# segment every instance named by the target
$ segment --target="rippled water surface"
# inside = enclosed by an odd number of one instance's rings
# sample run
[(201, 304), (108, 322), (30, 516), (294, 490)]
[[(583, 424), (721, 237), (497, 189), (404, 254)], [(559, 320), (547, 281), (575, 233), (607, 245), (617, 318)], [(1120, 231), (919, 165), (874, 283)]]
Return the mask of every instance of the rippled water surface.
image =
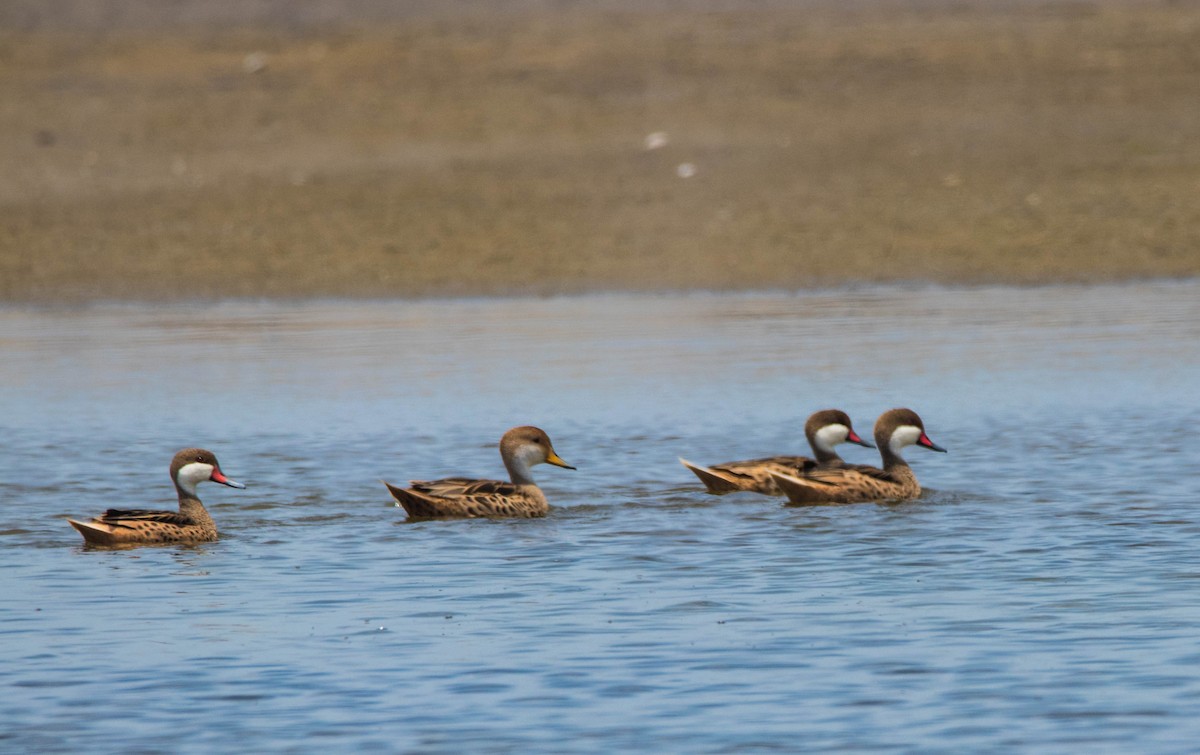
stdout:
[[(693, 751), (896, 750), (1187, 751), (1200, 739), (1200, 282), (1083, 288), (862, 290), (793, 295), (610, 296), (543, 300), (216, 305), (0, 311), (0, 581), (0, 751)], [(844, 407), (863, 432), (886, 407), (914, 407), (947, 454), (907, 453), (927, 493), (912, 503), (794, 508), (758, 495), (707, 496), (676, 458), (710, 462), (805, 450), (800, 426), (813, 409)], [(378, 480), (504, 474), (494, 443), (508, 426), (541, 425), (576, 471), (535, 468), (555, 510), (544, 520), (406, 522)], [(114, 507), (173, 507), (167, 463), (183, 445), (208, 446), (246, 490), (201, 487), (223, 539), (203, 546), (88, 551), (64, 520)], [(870, 450), (848, 446), (847, 460), (873, 461)]]

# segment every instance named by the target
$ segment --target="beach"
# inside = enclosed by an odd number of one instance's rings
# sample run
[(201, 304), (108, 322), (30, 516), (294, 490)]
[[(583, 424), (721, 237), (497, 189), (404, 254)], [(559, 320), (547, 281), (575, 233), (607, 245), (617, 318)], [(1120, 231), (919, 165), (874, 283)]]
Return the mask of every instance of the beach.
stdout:
[(844, 5), (622, 4), (465, 4), (453, 12), (420, 4), (353, 17), (311, 2), (289, 17), (186, 15), (200, 4), (173, 4), (176, 15), (104, 14), (65, 2), (59, 15), (19, 2), (0, 15), (0, 299), (17, 304), (276, 298), (552, 295), (607, 291), (807, 289), (902, 282), (956, 285), (1074, 283), (1193, 277), (1200, 274), (1200, 97), (1200, 7), (1183, 3), (862, 4)]

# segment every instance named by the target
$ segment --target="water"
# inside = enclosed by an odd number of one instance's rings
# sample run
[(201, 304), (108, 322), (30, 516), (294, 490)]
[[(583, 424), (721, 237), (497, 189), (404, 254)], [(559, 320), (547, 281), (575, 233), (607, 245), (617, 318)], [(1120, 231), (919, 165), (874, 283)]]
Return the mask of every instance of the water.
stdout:
[[(514, 301), (239, 303), (164, 308), (106, 306), (75, 310), (0, 310), (0, 580), (0, 751), (338, 751), (503, 752), (893, 750), (1190, 751), (1200, 735), (1200, 456), (1200, 282), (1081, 288), (875, 289), (804, 294), (619, 296)], [(802, 449), (801, 424), (812, 409), (843, 407), (863, 430), (893, 405), (913, 406), (948, 454), (908, 452), (927, 495), (907, 504), (792, 508), (756, 495), (708, 496), (675, 457), (712, 462)], [(578, 471), (535, 468), (555, 511), (547, 519), (405, 523), (378, 480), (503, 474), (494, 442), (509, 425), (539, 424)], [(223, 533), (213, 545), (89, 551), (63, 520), (117, 506), (173, 506), (166, 465), (179, 446), (208, 446), (246, 490), (200, 488)], [(872, 451), (846, 446), (846, 459), (870, 462)]]

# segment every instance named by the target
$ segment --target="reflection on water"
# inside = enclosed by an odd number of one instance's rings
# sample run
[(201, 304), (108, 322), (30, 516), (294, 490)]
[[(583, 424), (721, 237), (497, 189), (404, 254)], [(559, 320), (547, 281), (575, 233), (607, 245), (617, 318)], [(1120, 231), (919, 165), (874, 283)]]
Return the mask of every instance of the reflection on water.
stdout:
[[(607, 296), (543, 300), (220, 305), (0, 311), (0, 539), (6, 598), (0, 609), (7, 658), (0, 670), (0, 750), (110, 749), (646, 750), (649, 742), (689, 751), (815, 748), (1186, 749), (1196, 740), (1200, 556), (1200, 466), (1192, 442), (1200, 414), (1200, 283), (1083, 288), (875, 289), (796, 295)], [(883, 408), (913, 406), (950, 454), (907, 453), (928, 494), (910, 504), (799, 508), (755, 496), (708, 497), (675, 457), (712, 461), (802, 450), (801, 423), (812, 409), (840, 405), (865, 429)], [(555, 511), (546, 520), (405, 523), (377, 480), (503, 472), (494, 442), (509, 425), (540, 424), (579, 471), (536, 468)], [(211, 447), (248, 490), (201, 489), (224, 539), (201, 547), (86, 552), (62, 518), (116, 507), (172, 504), (166, 466), (175, 449), (192, 443)], [(872, 461), (871, 451), (851, 446), (848, 460)]]

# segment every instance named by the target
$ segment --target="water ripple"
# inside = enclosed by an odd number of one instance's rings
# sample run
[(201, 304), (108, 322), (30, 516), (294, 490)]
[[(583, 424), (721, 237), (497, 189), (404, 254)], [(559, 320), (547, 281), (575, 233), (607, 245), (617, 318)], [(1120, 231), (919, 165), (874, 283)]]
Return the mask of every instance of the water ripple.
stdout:
[[(900, 750), (1189, 751), (1200, 734), (1200, 681), (1197, 677), (1200, 467), (1188, 442), (1200, 420), (1200, 286), (1193, 283), (1062, 289), (886, 290), (801, 295), (642, 297), (406, 303), (236, 304), (166, 309), (0, 312), (0, 424), (7, 442), (0, 482), (0, 558), (6, 593), (0, 623), (9, 661), (0, 668), (0, 750), (77, 751), (119, 741), (126, 750), (643, 751), (664, 746), (680, 751)], [(805, 412), (833, 403), (864, 424), (885, 407), (911, 403), (950, 454), (909, 453), (927, 493), (910, 503), (799, 507), (754, 495), (707, 496), (675, 459), (719, 460), (799, 450)], [(536, 470), (555, 509), (545, 520), (406, 523), (379, 481), (454, 474), (503, 475), (494, 441), (507, 425), (541, 423), (578, 471)], [(182, 443), (210, 445), (247, 491), (205, 490), (223, 539), (203, 546), (91, 551), (63, 521), (114, 506), (171, 506), (166, 459)], [(880, 369), (880, 354), (908, 353), (912, 369)]]

